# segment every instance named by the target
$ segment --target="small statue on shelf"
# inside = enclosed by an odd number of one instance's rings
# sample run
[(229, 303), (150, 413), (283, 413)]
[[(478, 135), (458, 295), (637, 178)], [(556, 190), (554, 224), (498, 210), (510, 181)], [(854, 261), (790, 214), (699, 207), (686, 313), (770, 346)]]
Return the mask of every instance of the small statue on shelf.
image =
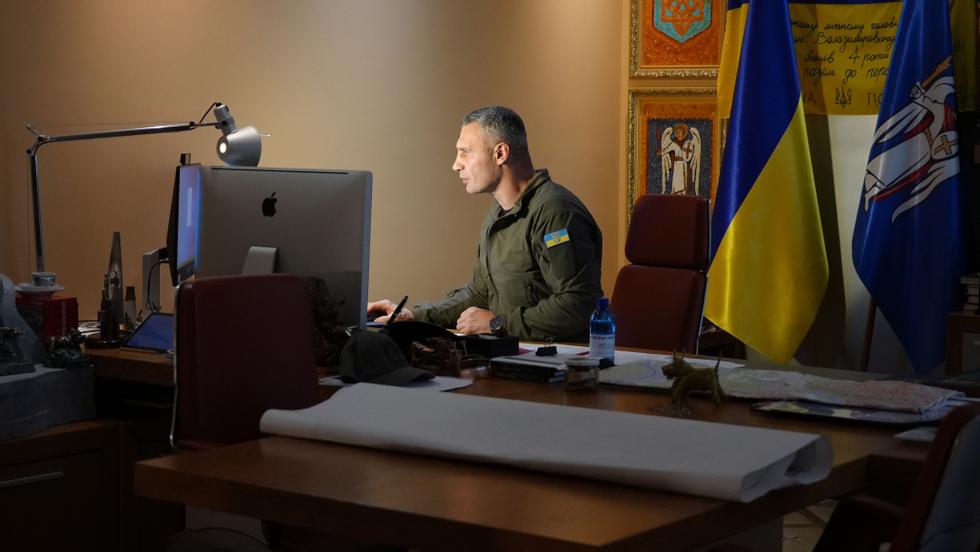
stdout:
[(20, 357), (19, 349), (17, 346), (16, 338), (21, 334), (17, 329), (10, 327), (0, 327), (0, 359), (8, 360)]
[(14, 327), (0, 326), (0, 375), (11, 375), (34, 371), (33, 365), (23, 354), (17, 340), (23, 334)]
[(69, 368), (84, 367), (90, 365), (90, 359), (81, 350), (81, 343), (86, 339), (77, 328), (71, 328), (66, 336), (58, 337), (53, 336), (48, 339), (47, 346), (47, 359), (44, 366), (59, 368)]
[(683, 416), (689, 416), (692, 412), (686, 399), (691, 391), (702, 391), (708, 393), (713, 403), (718, 406), (726, 397), (719, 382), (718, 371), (720, 364), (720, 356), (714, 368), (696, 368), (687, 363), (684, 359), (675, 352), (671, 363), (666, 365), (662, 369), (664, 375), (673, 381), (671, 389), (672, 399), (671, 408), (673, 413)]

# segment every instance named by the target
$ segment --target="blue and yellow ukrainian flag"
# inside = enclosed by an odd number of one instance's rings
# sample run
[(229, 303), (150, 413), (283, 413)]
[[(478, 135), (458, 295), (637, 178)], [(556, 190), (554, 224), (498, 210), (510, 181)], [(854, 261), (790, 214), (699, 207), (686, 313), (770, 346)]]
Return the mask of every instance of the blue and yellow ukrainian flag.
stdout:
[[(705, 314), (712, 322), (774, 361), (783, 362), (790, 360), (812, 324), (827, 288), (828, 268), (808, 145), (787, 0), (730, 0), (728, 13), (745, 21), (743, 39), (740, 43), (730, 122), (712, 219), (712, 251)], [(729, 51), (722, 61), (732, 59)]]

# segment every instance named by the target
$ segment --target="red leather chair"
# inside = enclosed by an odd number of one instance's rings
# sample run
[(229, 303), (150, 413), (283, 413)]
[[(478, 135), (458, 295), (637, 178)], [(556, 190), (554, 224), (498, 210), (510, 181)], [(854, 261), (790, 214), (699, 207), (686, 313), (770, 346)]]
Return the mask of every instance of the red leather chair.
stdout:
[(859, 493), (841, 500), (831, 517), (814, 550), (818, 552), (878, 551), (881, 544), (891, 542), (890, 552), (936, 552), (959, 551), (970, 552), (980, 549), (980, 486), (977, 482), (976, 469), (980, 454), (980, 404), (970, 404), (951, 411), (942, 421), (906, 503), (902, 506), (867, 493)]
[[(297, 276), (276, 274), (201, 278), (182, 284), (177, 293), (175, 359), (177, 385), (171, 440), (172, 445), (183, 450), (199, 450), (263, 437), (258, 427), (261, 416), (267, 409), (302, 409), (320, 401), (314, 356), (313, 309), (306, 282)], [(375, 550), (377, 545), (310, 530), (263, 522), (262, 530), (270, 548), (277, 552), (320, 550)], [(232, 531), (220, 530), (211, 532), (189, 531), (175, 539), (174, 549), (199, 550), (216, 542), (226, 545), (248, 539)]]
[(313, 352), (313, 314), (305, 280), (291, 275), (267, 275), (202, 278), (183, 283), (177, 291), (175, 352), (176, 392), (171, 442), (176, 447), (187, 451), (260, 438), (259, 419), (269, 408), (296, 409), (308, 407), (318, 402), (318, 384)]
[(617, 346), (634, 347), (692, 353), (696, 353), (702, 319), (708, 258), (708, 200), (696, 196), (651, 194), (643, 196), (634, 205), (627, 235), (625, 252), (629, 264), (619, 270), (611, 301), (617, 321)]

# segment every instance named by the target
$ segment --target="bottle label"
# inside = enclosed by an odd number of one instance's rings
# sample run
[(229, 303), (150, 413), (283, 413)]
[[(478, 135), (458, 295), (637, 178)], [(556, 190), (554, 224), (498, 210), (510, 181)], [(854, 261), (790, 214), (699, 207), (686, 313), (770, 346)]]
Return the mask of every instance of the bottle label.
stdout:
[(614, 362), (615, 346), (615, 334), (591, 334), (590, 338), (589, 355), (594, 358), (607, 358)]

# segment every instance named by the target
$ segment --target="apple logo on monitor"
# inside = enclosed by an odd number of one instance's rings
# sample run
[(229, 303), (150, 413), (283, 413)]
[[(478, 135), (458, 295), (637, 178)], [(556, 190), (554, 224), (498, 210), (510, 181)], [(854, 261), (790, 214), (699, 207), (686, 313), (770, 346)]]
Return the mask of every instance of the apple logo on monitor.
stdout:
[(261, 204), (262, 214), (267, 217), (273, 217), (276, 213), (276, 203), (279, 199), (275, 198), (276, 193), (274, 191), (270, 196), (264, 199)]

